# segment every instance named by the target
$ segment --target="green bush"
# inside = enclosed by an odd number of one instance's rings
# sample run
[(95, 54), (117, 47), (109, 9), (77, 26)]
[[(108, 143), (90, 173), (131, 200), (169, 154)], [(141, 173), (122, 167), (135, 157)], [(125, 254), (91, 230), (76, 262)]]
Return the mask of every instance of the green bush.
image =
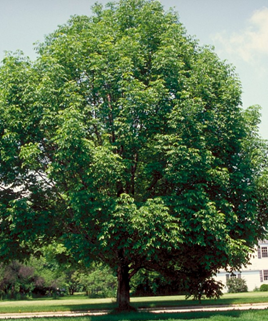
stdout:
[(268, 284), (262, 284), (260, 287), (260, 291), (268, 291)]
[(109, 297), (116, 297), (117, 283), (116, 277), (111, 269), (107, 266), (100, 264), (93, 264), (91, 270), (84, 273), (76, 273), (76, 277), (78, 282), (82, 287), (83, 284), (83, 289), (85, 290), (87, 295), (92, 298)]
[(232, 277), (227, 281), (228, 293), (234, 293), (243, 292), (247, 292), (248, 290), (248, 286), (247, 288), (246, 281), (244, 279), (240, 278), (234, 278)]

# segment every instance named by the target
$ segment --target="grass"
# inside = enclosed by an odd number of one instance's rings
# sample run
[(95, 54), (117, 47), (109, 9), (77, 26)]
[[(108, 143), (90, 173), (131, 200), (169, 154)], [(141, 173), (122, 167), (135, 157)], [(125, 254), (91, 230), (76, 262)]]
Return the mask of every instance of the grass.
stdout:
[(77, 297), (71, 298), (67, 298), (51, 299), (40, 299), (12, 301), (0, 301), (0, 313), (9, 313), (32, 312), (45, 312), (68, 311), (78, 311), (102, 309), (112, 309), (116, 307), (115, 299), (92, 299)]
[(179, 320), (181, 321), (185, 320), (205, 321), (203, 320), (216, 321), (268, 321), (268, 315), (267, 311), (263, 310), (261, 311), (237, 311), (215, 312), (199, 312), (193, 313), (161, 314), (139, 313), (134, 313), (115, 315), (96, 316), (76, 317), (55, 317), (37, 318), (39, 319), (34, 318), (20, 319), (20, 321), (175, 321)]
[[(257, 303), (268, 303), (268, 292), (245, 292), (247, 293), (224, 294), (221, 298), (217, 300), (213, 299), (206, 299), (202, 300), (201, 305), (233, 305)], [(131, 303), (136, 307), (146, 307), (171, 306), (169, 307), (178, 306), (186, 306), (199, 305), (199, 301), (189, 299), (185, 301), (185, 296), (163, 296), (159, 297), (132, 298)]]
[[(115, 299), (90, 299), (83, 295), (74, 295), (76, 296), (62, 297), (55, 299), (48, 298), (42, 299), (36, 299), (16, 301), (0, 301), (0, 313), (12, 313), (35, 312), (45, 312), (68, 311), (84, 311), (100, 309), (111, 310), (116, 307)], [(161, 307), (174, 307), (199, 305), (198, 301), (190, 300), (185, 300), (185, 296), (158, 296), (154, 297), (139, 297), (131, 298), (131, 303), (135, 308), (148, 307), (154, 308)], [(230, 294), (226, 294), (218, 300), (203, 300), (201, 304), (204, 305), (224, 305), (260, 303), (268, 303), (268, 292), (247, 292), (249, 293)]]

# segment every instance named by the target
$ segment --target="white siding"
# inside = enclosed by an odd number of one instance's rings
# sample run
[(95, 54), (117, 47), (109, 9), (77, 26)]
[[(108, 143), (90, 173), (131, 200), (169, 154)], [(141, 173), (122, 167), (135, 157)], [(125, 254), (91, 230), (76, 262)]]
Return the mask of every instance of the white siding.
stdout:
[[(263, 284), (268, 284), (268, 255), (265, 254), (268, 253), (268, 241), (259, 242), (259, 248), (256, 248), (255, 252), (251, 256), (250, 264), (244, 268), (240, 271), (234, 271), (234, 274), (241, 274), (241, 278), (245, 279), (248, 287), (248, 291), (252, 291), (256, 288), (258, 288)], [(225, 293), (228, 290), (226, 286), (227, 277), (225, 276), (230, 273), (223, 270), (220, 270), (215, 279), (222, 282), (225, 286), (223, 290)]]

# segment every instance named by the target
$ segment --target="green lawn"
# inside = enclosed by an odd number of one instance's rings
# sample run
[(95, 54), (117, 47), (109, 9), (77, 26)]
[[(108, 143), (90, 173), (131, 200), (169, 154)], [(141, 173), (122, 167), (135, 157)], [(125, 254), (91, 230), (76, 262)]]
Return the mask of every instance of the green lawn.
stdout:
[[(261, 303), (268, 302), (268, 292), (248, 292), (246, 293), (225, 294), (218, 300), (205, 299), (200, 303), (203, 305), (225, 305), (240, 304)], [(133, 298), (131, 301), (135, 307), (147, 307), (168, 306), (182, 306), (199, 305), (199, 301), (190, 300), (192, 299), (185, 300), (185, 296), (163, 296), (159, 297)]]
[[(12, 301), (0, 301), (0, 313), (24, 312), (59, 311), (76, 311), (100, 309), (112, 309), (116, 307), (115, 299), (90, 299), (82, 295), (75, 295), (77, 296), (64, 297), (57, 299), (47, 299)], [(168, 307), (181, 306), (198, 305), (199, 303), (190, 299), (186, 301), (184, 296), (160, 296), (156, 297), (131, 298), (131, 304), (137, 308), (146, 307)], [(225, 294), (220, 300), (203, 300), (201, 305), (227, 305), (238, 304), (253, 303), (268, 302), (268, 292), (248, 292), (250, 293), (230, 294)]]
[(175, 321), (179, 320), (181, 321), (186, 320), (205, 321), (203, 320), (216, 321), (268, 321), (268, 314), (266, 310), (260, 311), (238, 311), (216, 312), (206, 312), (167, 314), (134, 313), (118, 315), (95, 316), (79, 317), (56, 317), (42, 318), (20, 319), (20, 321), (157, 321)]

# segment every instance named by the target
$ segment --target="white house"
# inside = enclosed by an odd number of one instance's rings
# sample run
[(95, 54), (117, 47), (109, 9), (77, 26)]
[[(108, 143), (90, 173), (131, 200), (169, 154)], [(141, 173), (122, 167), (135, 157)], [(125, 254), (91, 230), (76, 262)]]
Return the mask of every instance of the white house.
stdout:
[[(255, 251), (251, 256), (250, 264), (240, 271), (233, 271), (232, 277), (236, 277), (245, 279), (248, 287), (248, 291), (252, 291), (256, 288), (259, 288), (263, 283), (268, 284), (268, 240), (260, 241), (258, 246)], [(222, 282), (225, 286), (224, 288), (224, 292), (227, 292), (226, 281), (231, 277), (230, 273), (223, 270), (220, 270), (217, 275), (215, 279)]]

